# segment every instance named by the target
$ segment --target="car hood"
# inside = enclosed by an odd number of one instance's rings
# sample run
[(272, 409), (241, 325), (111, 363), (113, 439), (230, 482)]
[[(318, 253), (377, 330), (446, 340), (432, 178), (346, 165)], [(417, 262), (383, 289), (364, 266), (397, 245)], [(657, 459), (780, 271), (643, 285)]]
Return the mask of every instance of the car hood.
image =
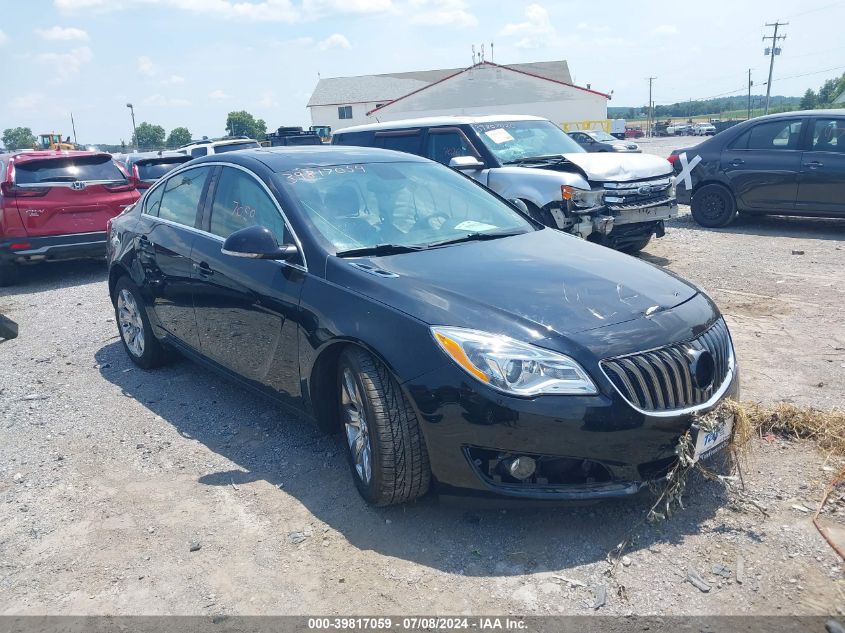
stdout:
[(373, 258), (329, 258), (326, 273), (328, 280), (370, 297), (431, 325), (450, 325), (498, 332), (529, 340), (536, 340), (556, 335), (569, 335), (657, 314), (687, 301), (697, 294), (697, 290), (685, 281), (643, 261), (551, 229), (488, 241), (463, 243), (424, 251)]
[[(650, 178), (655, 178), (671, 174), (671, 165), (663, 158), (647, 154), (628, 154), (621, 156), (604, 153), (575, 153), (565, 155), (565, 159), (579, 168), (590, 181), (607, 181), (620, 182)], [(620, 141), (620, 145), (626, 146), (628, 144)]]

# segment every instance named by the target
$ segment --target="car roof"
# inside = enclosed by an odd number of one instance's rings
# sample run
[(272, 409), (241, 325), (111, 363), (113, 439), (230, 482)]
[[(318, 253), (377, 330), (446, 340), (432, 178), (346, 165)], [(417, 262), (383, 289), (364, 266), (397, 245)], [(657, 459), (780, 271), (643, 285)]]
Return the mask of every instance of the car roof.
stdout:
[(192, 141), (191, 143), (178, 147), (179, 150), (191, 149), (202, 146), (203, 147), (213, 146), (213, 147), (230, 144), (237, 144), (247, 142), (253, 142), (258, 143), (257, 140), (247, 137), (232, 137), (234, 138), (220, 139), (210, 139), (198, 141)]
[(347, 127), (335, 131), (335, 134), (341, 134), (364, 131), (400, 129), (420, 127), (458, 125), (505, 122), (510, 121), (547, 121), (543, 118), (529, 115), (487, 115), (483, 116), (442, 116), (400, 120)]
[(411, 154), (375, 148), (335, 145), (288, 146), (261, 148), (254, 148), (205, 156), (193, 160), (191, 164), (228, 162), (248, 166), (252, 160), (258, 160), (275, 173), (301, 168), (333, 166), (347, 164), (407, 162), (428, 162), (427, 160)]
[(111, 158), (111, 154), (104, 152), (95, 152), (72, 150), (42, 150), (40, 151), (32, 151), (12, 153), (15, 159), (15, 163), (19, 163), (54, 158), (81, 157), (89, 157), (94, 156)]
[(159, 158), (188, 158), (185, 153), (174, 151), (154, 151), (152, 152), (140, 152), (128, 154), (123, 156), (123, 160), (127, 162), (136, 162), (141, 160), (145, 160)]

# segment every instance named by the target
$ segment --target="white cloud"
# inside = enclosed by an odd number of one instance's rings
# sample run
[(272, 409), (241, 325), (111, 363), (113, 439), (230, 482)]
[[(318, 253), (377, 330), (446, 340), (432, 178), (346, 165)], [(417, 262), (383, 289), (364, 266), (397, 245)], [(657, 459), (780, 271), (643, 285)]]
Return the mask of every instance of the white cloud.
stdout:
[(179, 98), (172, 98), (166, 97), (160, 94), (154, 94), (145, 98), (143, 102), (146, 105), (157, 107), (183, 107), (190, 106), (191, 102), (185, 99)]
[(17, 110), (32, 110), (37, 108), (43, 104), (44, 95), (40, 93), (29, 93), (17, 96), (11, 100), (10, 105), (11, 108)]
[(8, 40), (9, 39), (7, 35), (1, 30), (0, 31), (0, 46), (4, 45)]
[(319, 50), (344, 49), (350, 49), (351, 45), (348, 39), (343, 34), (335, 33), (318, 43)]
[(149, 57), (145, 56), (140, 56), (137, 61), (137, 70), (139, 73), (148, 77), (152, 77), (157, 74), (157, 70), (154, 63)]
[(503, 36), (522, 37), (514, 44), (518, 48), (539, 48), (548, 46), (556, 41), (557, 33), (550, 20), (548, 12), (541, 4), (531, 4), (525, 9), (526, 21), (508, 24), (499, 33)]
[(267, 109), (272, 108), (276, 108), (280, 105), (275, 99), (274, 95), (270, 93), (265, 93), (264, 95), (257, 103), (258, 106)]
[(393, 0), (303, 0), (301, 6), (296, 6), (289, 0), (264, 0), (260, 1), (234, 0), (54, 0), (54, 6), (63, 13), (70, 14), (86, 11), (103, 12), (123, 10), (135, 7), (162, 7), (227, 20), (238, 20), (248, 22), (270, 22), (293, 23), (330, 15), (347, 14), (368, 14), (385, 12), (393, 9)]
[(179, 75), (172, 74), (167, 78), (162, 80), (161, 83), (164, 85), (179, 85), (185, 82), (185, 78)]
[(87, 32), (81, 29), (72, 27), (66, 27), (54, 26), (48, 29), (35, 29), (35, 33), (43, 39), (53, 41), (74, 41), (72, 40), (87, 41), (89, 38)]
[(93, 58), (93, 54), (90, 48), (86, 47), (77, 47), (66, 53), (45, 53), (37, 56), (36, 60), (41, 63), (52, 65), (54, 69), (54, 75), (53, 83), (64, 83), (77, 75), (83, 65), (89, 63)]
[(652, 33), (660, 35), (674, 35), (678, 33), (678, 27), (672, 24), (662, 24), (653, 29)]
[(476, 16), (469, 12), (465, 0), (413, 0), (412, 5), (418, 12), (411, 17), (411, 24), (426, 26), (449, 26), (459, 28), (473, 27), (479, 24)]
[(230, 99), (231, 97), (221, 89), (217, 89), (208, 94), (208, 98), (215, 101), (222, 101)]
[(583, 22), (580, 22), (576, 27), (577, 30), (588, 33), (607, 33), (612, 29), (607, 25), (594, 25)]

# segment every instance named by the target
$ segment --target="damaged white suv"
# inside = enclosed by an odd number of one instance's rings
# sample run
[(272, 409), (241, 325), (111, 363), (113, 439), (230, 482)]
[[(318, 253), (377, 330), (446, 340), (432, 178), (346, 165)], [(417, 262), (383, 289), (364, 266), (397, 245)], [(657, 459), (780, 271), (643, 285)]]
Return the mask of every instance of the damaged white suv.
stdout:
[(549, 226), (628, 252), (636, 252), (645, 247), (653, 235), (663, 236), (665, 219), (676, 216), (675, 183), (671, 165), (663, 158), (646, 154), (588, 153), (558, 127), (546, 119), (530, 116), (449, 116), (395, 121), (344, 128), (333, 135), (333, 144), (378, 147), (421, 155), (463, 171), (506, 199), (523, 201), (531, 215)]

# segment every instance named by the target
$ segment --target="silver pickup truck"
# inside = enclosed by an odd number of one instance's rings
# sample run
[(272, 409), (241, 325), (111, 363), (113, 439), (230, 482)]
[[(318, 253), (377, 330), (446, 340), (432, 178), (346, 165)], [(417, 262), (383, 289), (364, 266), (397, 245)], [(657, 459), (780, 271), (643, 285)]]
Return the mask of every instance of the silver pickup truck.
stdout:
[(628, 252), (636, 252), (645, 247), (653, 235), (663, 236), (665, 220), (676, 215), (675, 182), (671, 165), (663, 158), (646, 154), (587, 153), (558, 127), (546, 119), (530, 116), (449, 116), (395, 121), (344, 128), (333, 135), (333, 144), (379, 147), (421, 155), (463, 171), (505, 198), (523, 203), (531, 215), (549, 226)]

